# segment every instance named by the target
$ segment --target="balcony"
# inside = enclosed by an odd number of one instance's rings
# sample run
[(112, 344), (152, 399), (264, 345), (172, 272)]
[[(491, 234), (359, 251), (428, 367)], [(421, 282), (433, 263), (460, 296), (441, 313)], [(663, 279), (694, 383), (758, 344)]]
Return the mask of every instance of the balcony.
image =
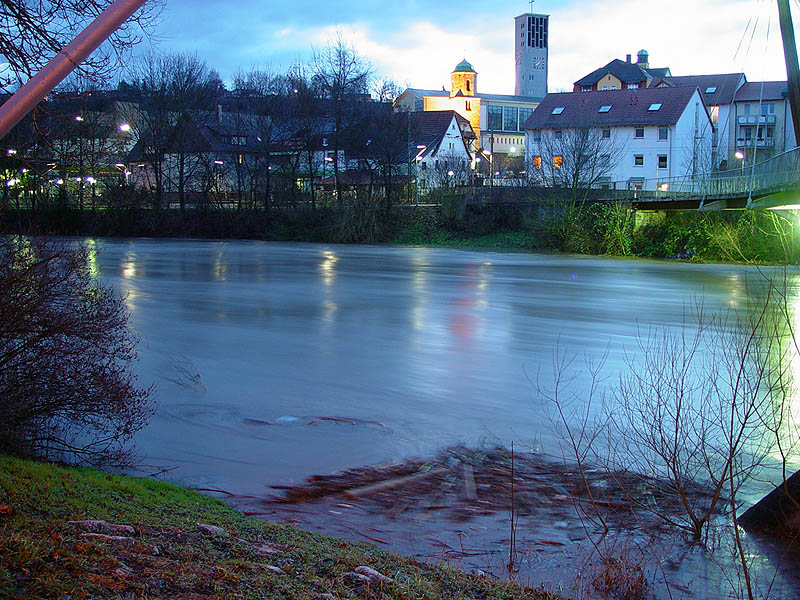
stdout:
[(762, 115), (758, 116), (754, 115), (747, 115), (743, 116), (738, 116), (738, 124), (740, 125), (757, 124), (755, 123), (764, 124), (773, 124), (776, 122), (775, 115)]
[(736, 148), (752, 148), (754, 145), (754, 141), (756, 142), (754, 147), (760, 148), (773, 147), (775, 143), (773, 137), (769, 137), (764, 139), (756, 139), (758, 140), (740, 138), (736, 140)]

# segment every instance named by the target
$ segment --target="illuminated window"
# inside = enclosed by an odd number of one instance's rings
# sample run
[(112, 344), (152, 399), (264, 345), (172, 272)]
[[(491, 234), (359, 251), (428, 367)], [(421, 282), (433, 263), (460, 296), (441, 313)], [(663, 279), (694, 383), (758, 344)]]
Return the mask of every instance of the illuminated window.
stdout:
[(542, 167), (542, 160), (541, 156), (534, 156), (533, 159), (533, 168), (537, 169), (541, 169)]
[(553, 168), (558, 169), (562, 168), (563, 162), (563, 157), (559, 155), (553, 157)]

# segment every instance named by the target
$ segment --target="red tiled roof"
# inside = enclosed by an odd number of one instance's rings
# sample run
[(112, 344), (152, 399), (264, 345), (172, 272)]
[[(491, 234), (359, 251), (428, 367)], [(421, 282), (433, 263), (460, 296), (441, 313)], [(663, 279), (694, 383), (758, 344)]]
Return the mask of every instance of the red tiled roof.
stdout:
[[(693, 87), (667, 87), (585, 92), (553, 93), (547, 95), (526, 122), (523, 129), (547, 129), (570, 128), (588, 126), (594, 127), (613, 126), (664, 126), (676, 124), (695, 91)], [(661, 104), (660, 110), (648, 110), (652, 104)], [(612, 106), (607, 112), (599, 112), (600, 107)], [(559, 114), (552, 114), (555, 108), (564, 108)]]

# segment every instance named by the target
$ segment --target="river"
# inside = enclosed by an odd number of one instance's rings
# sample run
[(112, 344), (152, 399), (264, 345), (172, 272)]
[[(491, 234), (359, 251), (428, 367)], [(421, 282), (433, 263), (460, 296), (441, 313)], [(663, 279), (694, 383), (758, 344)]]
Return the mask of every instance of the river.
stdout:
[[(677, 330), (683, 326), (700, 300), (707, 314), (744, 306), (760, 290), (761, 270), (739, 266), (469, 250), (226, 241), (89, 239), (93, 268), (124, 295), (141, 340), (138, 373), (142, 384), (155, 383), (157, 408), (151, 423), (135, 437), (140, 469), (191, 486), (224, 489), (237, 494), (265, 494), (268, 485), (300, 483), (309, 475), (413, 456), (429, 456), (448, 445), (510, 445), (559, 454), (535, 381), (551, 381), (555, 354), (574, 358), (576, 367), (606, 356), (601, 375), (611, 381), (625, 366), (625, 353), (635, 351), (638, 337), (652, 325)], [(585, 369), (576, 370), (575, 389), (587, 389), (591, 379)]]

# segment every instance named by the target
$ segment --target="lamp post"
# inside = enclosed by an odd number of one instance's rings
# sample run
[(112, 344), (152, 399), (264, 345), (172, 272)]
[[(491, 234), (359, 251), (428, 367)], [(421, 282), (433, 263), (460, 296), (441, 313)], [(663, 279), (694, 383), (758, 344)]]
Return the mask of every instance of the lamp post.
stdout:
[(741, 168), (742, 174), (744, 177), (745, 161), (745, 155), (743, 151), (739, 150), (738, 149), (735, 153), (735, 157), (741, 161)]
[(427, 149), (426, 145), (421, 144), (416, 146), (418, 150), (417, 154), (414, 160), (414, 170), (415, 178), (414, 176), (415, 186), (415, 207), (419, 207), (418, 196), (418, 170), (419, 162)]

